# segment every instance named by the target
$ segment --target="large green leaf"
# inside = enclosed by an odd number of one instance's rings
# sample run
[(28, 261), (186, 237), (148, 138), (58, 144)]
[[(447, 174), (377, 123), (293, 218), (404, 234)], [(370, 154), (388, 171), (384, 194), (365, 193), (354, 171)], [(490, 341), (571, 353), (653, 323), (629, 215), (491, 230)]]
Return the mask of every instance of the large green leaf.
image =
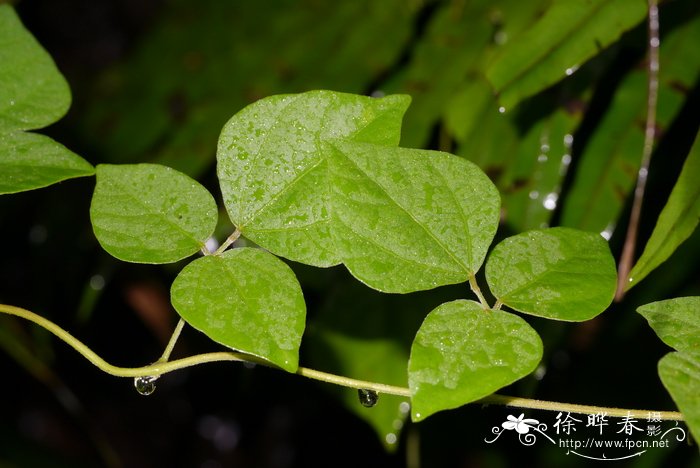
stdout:
[(407, 96), (391, 96), (379, 99), (326, 91), (314, 91), (296, 95), (273, 96), (257, 101), (232, 117), (225, 126), (219, 140), (217, 169), (225, 205), (232, 221), (246, 237), (279, 255), (316, 266), (329, 266), (341, 262), (332, 244), (329, 227), (331, 212), (328, 205), (327, 157), (330, 151), (329, 141), (345, 140), (370, 142), (382, 145), (397, 145), (399, 141), (401, 118), (410, 100)]
[(590, 319), (605, 310), (612, 301), (616, 286), (616, 272), (615, 263), (607, 244), (600, 235), (567, 228), (549, 228), (551, 229), (529, 231), (506, 239), (495, 247), (486, 262), (486, 277), (491, 291), (498, 300), (516, 310), (537, 316), (566, 321), (582, 321)]
[(49, 55), (24, 27), (10, 5), (0, 5), (0, 103), (0, 193), (12, 193), (44, 187), (63, 180), (93, 174), (95, 169), (91, 165), (48, 137), (22, 132), (26, 130), (38, 129), (53, 123), (62, 117), (68, 109), (71, 99), (68, 85)]
[(653, 232), (643, 251), (642, 255), (630, 272), (630, 281), (626, 288), (631, 288), (667, 259), (694, 231), (700, 219), (700, 185), (697, 179), (700, 172), (700, 132), (686, 160), (682, 170), (667, 202), (658, 219)]
[(343, 262), (355, 276), (372, 287), (387, 292), (407, 292), (465, 281), (480, 267), (497, 228), (500, 200), (494, 185), (475, 165), (447, 153), (397, 148), (400, 118), (408, 102), (407, 97), (397, 96), (375, 99), (325, 91), (316, 91), (293, 96), (270, 97), (250, 106), (232, 118), (222, 133), (219, 152), (219, 175), (226, 205), (232, 220), (244, 235), (274, 253), (304, 263), (323, 267)]
[(645, 2), (638, 0), (554, 0), (539, 21), (519, 36), (512, 39), (490, 66), (486, 75), (500, 95), (500, 102), (507, 110), (523, 99), (555, 83), (564, 77), (573, 73), (582, 63), (619, 38), (622, 33), (639, 23), (645, 17), (646, 7)]
[(480, 268), (498, 225), (500, 200), (497, 191), (486, 175), (470, 162), (452, 155), (433, 151), (338, 143), (331, 164), (332, 174), (331, 183), (335, 244), (343, 262), (358, 279), (381, 291), (406, 292), (465, 281)]
[(700, 297), (683, 297), (650, 303), (640, 307), (636, 310), (647, 319), (651, 327), (663, 342), (679, 351), (700, 354)]
[[(644, 142), (644, 125), (647, 109), (647, 94), (648, 80), (646, 71), (641, 67), (627, 75), (617, 89), (609, 107), (581, 154), (574, 179), (563, 205), (561, 225), (598, 232), (605, 232), (608, 238), (612, 234), (636, 181)], [(695, 46), (700, 40), (700, 15), (672, 30), (668, 36), (662, 38), (660, 53), (659, 85), (656, 124), (660, 136), (669, 127), (687, 99), (688, 90), (692, 89), (700, 76), (700, 57)]]
[(689, 354), (674, 352), (666, 355), (658, 362), (658, 371), (662, 382), (671, 395), (684, 417), (685, 421), (697, 442), (700, 438), (700, 353)]
[(237, 350), (260, 357), (290, 372), (295, 372), (298, 367), (298, 352), (305, 325), (305, 304), (301, 289), (292, 270), (279, 259), (261, 249), (247, 248), (237, 248), (218, 256), (208, 256), (195, 260), (184, 268), (173, 283), (171, 290), (171, 300), (178, 313), (191, 325), (215, 341)]
[(97, 181), (90, 209), (90, 214), (94, 232), (102, 247), (113, 256), (125, 261), (144, 263), (167, 263), (174, 262), (191, 255), (201, 249), (214, 230), (218, 216), (216, 204), (211, 194), (201, 185), (186, 175), (167, 167), (153, 164), (132, 165), (98, 165), (97, 170)]
[(408, 377), (412, 398), (412, 420), (419, 421), (441, 410), (455, 408), (484, 397), (532, 372), (541, 360), (543, 349), (539, 335), (520, 317), (500, 310), (484, 310), (480, 304), (472, 301), (459, 300), (441, 305), (428, 315), (419, 329), (413, 344), (408, 369)]

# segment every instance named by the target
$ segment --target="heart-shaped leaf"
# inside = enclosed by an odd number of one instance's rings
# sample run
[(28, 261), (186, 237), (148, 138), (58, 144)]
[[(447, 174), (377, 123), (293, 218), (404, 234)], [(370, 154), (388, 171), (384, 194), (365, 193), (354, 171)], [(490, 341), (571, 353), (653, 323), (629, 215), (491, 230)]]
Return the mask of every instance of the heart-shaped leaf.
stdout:
[(455, 408), (480, 399), (521, 378), (533, 371), (541, 360), (543, 349), (540, 337), (521, 317), (499, 310), (484, 310), (480, 304), (472, 301), (460, 300), (443, 304), (430, 312), (419, 329), (413, 344), (408, 368), (409, 384), (412, 396), (412, 420), (419, 421), (438, 411)]
[(91, 220), (96, 237), (104, 249), (115, 257), (125, 261), (156, 264), (174, 262), (194, 254), (203, 247), (205, 242), (213, 233), (218, 217), (216, 204), (211, 194), (197, 182), (186, 175), (167, 167), (153, 164), (131, 165), (98, 165), (97, 170), (97, 181), (90, 209)]
[(218, 256), (208, 256), (195, 260), (184, 268), (175, 280), (171, 289), (172, 304), (185, 321), (215, 341), (237, 350), (260, 357), (290, 372), (295, 372), (298, 367), (298, 352), (305, 325), (305, 303), (299, 284), (290, 268), (280, 260), (266, 251), (252, 248), (236, 248)]
[(516, 310), (533, 315), (564, 321), (582, 321), (590, 319), (605, 310), (612, 301), (616, 286), (616, 272), (615, 263), (607, 244), (600, 235), (567, 228), (549, 228), (551, 229), (529, 231), (506, 239), (495, 247), (486, 262), (486, 277), (491, 291), (498, 300)]
[(49, 55), (24, 27), (11, 6), (5, 4), (0, 6), (0, 84), (0, 194), (12, 193), (44, 187), (63, 180), (94, 174), (94, 168), (84, 160), (50, 138), (41, 135), (23, 132), (25, 130), (38, 129), (54, 123), (64, 115), (70, 106), (71, 97), (68, 85)]
[[(264, 99), (239, 112), (225, 127), (219, 146), (219, 175), (226, 204), (232, 219), (242, 233), (275, 254), (316, 266), (326, 266), (342, 262), (360, 280), (381, 291), (402, 293), (465, 281), (480, 268), (498, 225), (500, 199), (496, 189), (485, 174), (471, 163), (448, 153), (397, 148), (401, 115), (409, 102), (403, 95), (376, 99), (323, 91)], [(243, 128), (256, 137), (247, 137)]]

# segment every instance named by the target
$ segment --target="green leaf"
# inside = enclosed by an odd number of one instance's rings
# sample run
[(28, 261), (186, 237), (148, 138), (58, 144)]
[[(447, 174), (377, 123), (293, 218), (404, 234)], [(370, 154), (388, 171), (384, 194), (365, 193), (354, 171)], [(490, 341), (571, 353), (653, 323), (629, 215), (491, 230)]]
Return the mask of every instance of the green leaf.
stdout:
[(41, 128), (53, 123), (65, 114), (70, 104), (71, 97), (68, 85), (49, 55), (23, 26), (11, 6), (3, 4), (0, 8), (0, 113), (0, 194), (14, 193), (44, 187), (63, 180), (94, 174), (93, 166), (48, 137), (21, 131)]
[(24, 27), (10, 5), (0, 5), (0, 61), (3, 65), (0, 72), (0, 129), (8, 129), (25, 130), (42, 128), (57, 121), (67, 112), (71, 100), (70, 91), (67, 83), (56, 67), (50, 56)]
[(465, 281), (480, 268), (498, 226), (500, 199), (497, 191), (486, 175), (473, 164), (453, 155), (433, 151), (383, 147), (375, 145), (336, 143), (336, 150), (330, 163), (335, 244), (343, 262), (357, 278), (376, 289), (392, 292), (407, 292)]
[(48, 186), (60, 181), (76, 177), (87, 176), (94, 174), (94, 168), (84, 160), (50, 138), (39, 134), (23, 132), (0, 133), (0, 194), (14, 193)]
[(486, 264), (486, 277), (491, 291), (498, 300), (516, 310), (533, 315), (564, 321), (582, 321), (590, 319), (605, 310), (614, 297), (616, 285), (616, 272), (615, 263), (607, 244), (600, 235), (567, 228), (549, 228), (551, 229), (529, 231), (506, 239), (495, 247)]
[(203, 247), (205, 242), (213, 233), (217, 220), (217, 207), (212, 195), (201, 185), (186, 175), (167, 167), (153, 164), (121, 165), (103, 165), (97, 166), (97, 181), (90, 209), (90, 214), (94, 232), (102, 247), (113, 256), (124, 261), (143, 263), (171, 263), (192, 255)]
[(407, 97), (397, 96), (375, 99), (325, 91), (320, 91), (291, 96), (276, 96), (259, 101), (233, 117), (223, 130), (219, 152), (219, 175), (225, 202), (232, 220), (244, 235), (272, 252), (300, 262), (322, 267), (343, 262), (357, 278), (374, 288), (387, 292), (407, 292), (465, 281), (480, 268), (498, 225), (500, 198), (493, 184), (475, 165), (447, 153), (397, 148), (400, 118), (408, 102)]
[(460, 300), (443, 304), (429, 313), (419, 329), (412, 347), (408, 369), (408, 376), (412, 399), (412, 421), (419, 421), (439, 411), (458, 407), (480, 399), (525, 376), (534, 370), (541, 359), (543, 350), (540, 337), (522, 318), (500, 310), (484, 310), (480, 304), (472, 301)]
[(627, 290), (635, 285), (662, 263), (667, 260), (680, 244), (690, 237), (700, 220), (700, 185), (697, 181), (698, 174), (700, 174), (700, 132), (685, 162), (682, 170), (667, 202), (658, 219), (653, 232), (647, 243), (641, 256), (630, 272), (630, 281), (626, 288)]
[(673, 352), (666, 355), (658, 362), (658, 372), (663, 384), (671, 395), (674, 401), (682, 413), (687, 424), (696, 441), (700, 439), (700, 390), (700, 354), (695, 353), (691, 354)]
[[(305, 358), (313, 368), (358, 379), (403, 387), (407, 386), (407, 367), (412, 341), (427, 312), (443, 302), (462, 296), (464, 291), (461, 285), (412, 294), (383, 294), (365, 287), (357, 281), (340, 281), (336, 280), (328, 299), (314, 316), (304, 337)], [(396, 451), (404, 423), (409, 416), (409, 398), (380, 393), (378, 403), (370, 409), (360, 405), (356, 391), (337, 386), (324, 385), (323, 389), (337, 396), (348, 410), (369, 423), (374, 429), (380, 440), (388, 450)]]
[(623, 33), (643, 20), (646, 14), (646, 4), (638, 0), (555, 0), (537, 22), (517, 37), (512, 38), (487, 70), (486, 75), (500, 95), (500, 103), (509, 109), (525, 98), (542, 90), (574, 72), (581, 64), (618, 39)]
[(219, 139), (217, 171), (226, 208), (232, 221), (246, 237), (279, 255), (301, 262), (317, 266), (330, 266), (341, 262), (332, 244), (329, 227), (331, 211), (328, 206), (327, 159), (330, 148), (327, 142), (344, 140), (394, 146), (399, 143), (401, 118), (411, 99), (407, 96), (391, 96), (379, 99), (326, 91), (313, 91), (301, 94), (273, 96), (258, 101), (233, 116), (226, 124)]
[(172, 304), (185, 321), (215, 341), (242, 352), (260, 357), (290, 372), (295, 372), (298, 367), (298, 352), (305, 325), (305, 304), (301, 289), (294, 274), (289, 267), (276, 257), (260, 249), (250, 248), (236, 248), (218, 256), (208, 256), (195, 260), (184, 268), (173, 283), (171, 290)]
[(700, 354), (700, 297), (683, 297), (650, 303), (639, 307), (636, 311), (646, 318), (651, 327), (663, 342), (679, 351)]

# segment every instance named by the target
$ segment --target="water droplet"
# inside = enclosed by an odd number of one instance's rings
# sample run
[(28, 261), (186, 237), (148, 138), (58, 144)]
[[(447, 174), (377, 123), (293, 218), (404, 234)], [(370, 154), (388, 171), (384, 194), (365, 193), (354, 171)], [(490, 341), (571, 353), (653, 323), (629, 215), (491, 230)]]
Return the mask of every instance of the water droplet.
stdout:
[(566, 75), (569, 76), (571, 75), (578, 70), (579, 66), (577, 65), (573, 65), (575, 66), (570, 67), (565, 70)]
[(139, 394), (146, 396), (151, 394), (155, 391), (156, 387), (155, 382), (158, 378), (158, 376), (143, 376), (134, 378), (134, 386)]
[(506, 112), (506, 108), (502, 106), (498, 108), (499, 112), (500, 113), (504, 113)]
[(358, 394), (359, 400), (362, 406), (367, 407), (372, 407), (376, 405), (378, 401), (379, 397), (378, 393), (376, 391), (367, 389), (358, 389)]
[(393, 433), (388, 433), (385, 438), (386, 442), (391, 445), (396, 443), (397, 439), (396, 435)]

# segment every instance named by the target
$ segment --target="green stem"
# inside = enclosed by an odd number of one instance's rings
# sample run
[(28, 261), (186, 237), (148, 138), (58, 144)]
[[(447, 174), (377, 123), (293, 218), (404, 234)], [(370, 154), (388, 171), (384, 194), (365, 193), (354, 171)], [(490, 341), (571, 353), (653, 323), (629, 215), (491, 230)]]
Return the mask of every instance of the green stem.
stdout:
[[(180, 369), (209, 362), (240, 361), (252, 362), (270, 367), (275, 367), (261, 358), (237, 352), (217, 352), (202, 354), (167, 362), (159, 361), (150, 365), (134, 368), (119, 367), (108, 363), (75, 337), (51, 321), (28, 310), (13, 306), (0, 304), (0, 312), (24, 318), (48, 330), (73, 348), (97, 367), (108, 374), (120, 377), (138, 377), (160, 375)], [(684, 420), (680, 412), (638, 410), (582, 405), (522, 398), (496, 394), (492, 394), (474, 403), (503, 405), (514, 407), (585, 414), (606, 414), (612, 417), (624, 417), (629, 415), (635, 417), (645, 417), (651, 412), (662, 420)], [(305, 377), (329, 383), (353, 388), (373, 390), (380, 393), (391, 394), (411, 398), (411, 392), (409, 388), (389, 385), (340, 376), (302, 367), (298, 367), (296, 374)]]
[(474, 274), (470, 274), (469, 279), (469, 284), (471, 289), (477, 297), (482, 306), (485, 310), (489, 310), (490, 307), (483, 295), (479, 286), (477, 282)]
[(163, 354), (157, 362), (167, 362), (178, 339), (185, 324), (185, 321), (181, 318), (178, 322), (174, 331), (165, 349)]

